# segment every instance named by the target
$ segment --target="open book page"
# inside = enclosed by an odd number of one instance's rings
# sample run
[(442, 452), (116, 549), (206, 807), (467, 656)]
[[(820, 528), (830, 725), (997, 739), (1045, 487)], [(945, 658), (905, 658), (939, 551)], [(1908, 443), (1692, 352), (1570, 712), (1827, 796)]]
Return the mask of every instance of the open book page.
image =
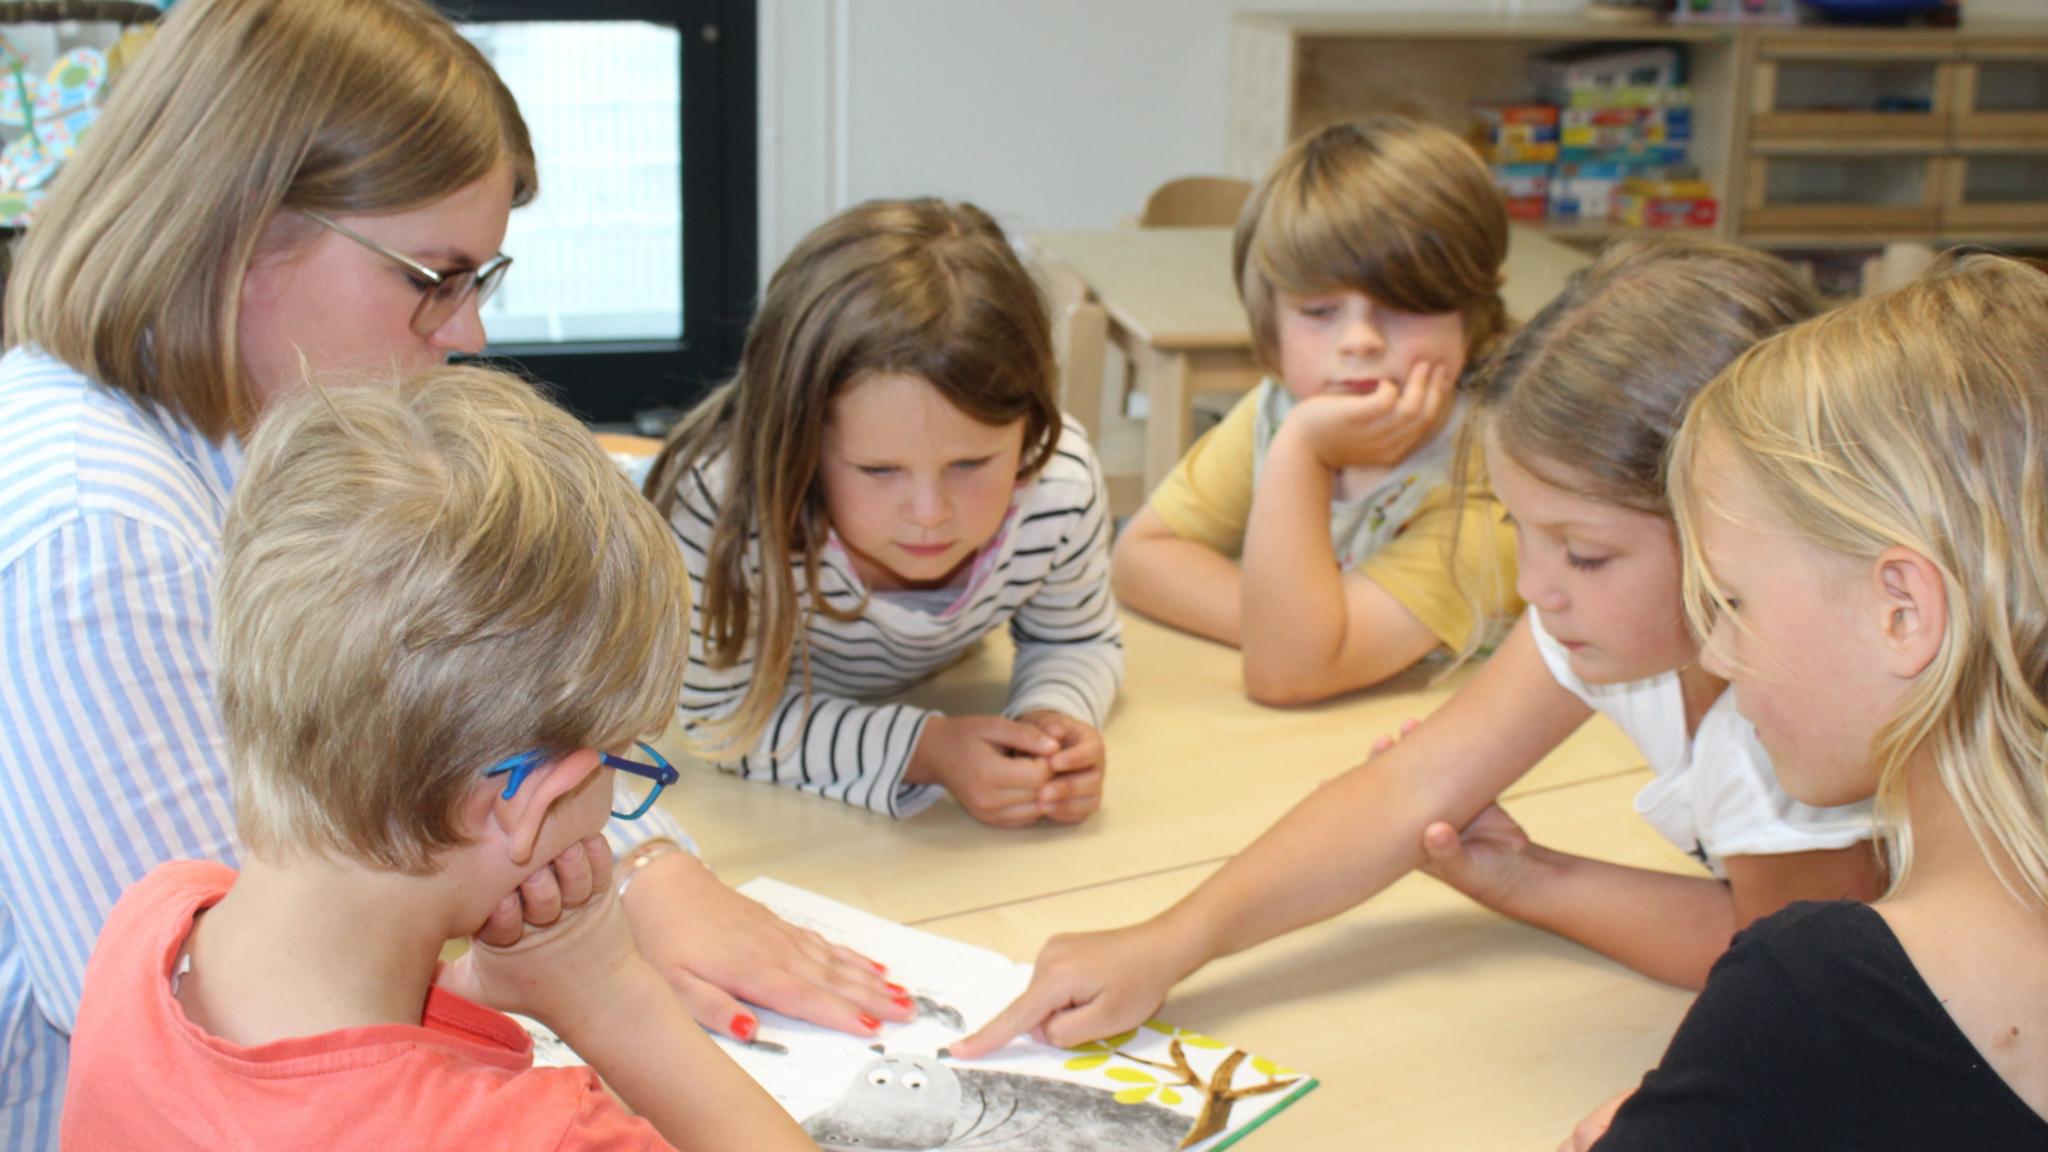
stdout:
[[(1032, 969), (990, 951), (891, 922), (765, 877), (738, 889), (787, 919), (888, 965), (890, 979), (908, 988), (919, 1009), (910, 1024), (886, 1025), (877, 1043), (763, 1012), (755, 1041), (749, 1045), (718, 1037), (725, 1050), (797, 1119), (822, 1147), (839, 1152), (971, 1148), (981, 1152), (1216, 1152), (1315, 1087), (1314, 1079), (1203, 1036), (1154, 1021), (1135, 1031), (1067, 1050), (1020, 1040), (978, 1062), (952, 1060), (943, 1049), (993, 1016), (1028, 985)], [(536, 1034), (536, 1062), (577, 1062), (574, 1054), (537, 1024), (524, 1022)]]

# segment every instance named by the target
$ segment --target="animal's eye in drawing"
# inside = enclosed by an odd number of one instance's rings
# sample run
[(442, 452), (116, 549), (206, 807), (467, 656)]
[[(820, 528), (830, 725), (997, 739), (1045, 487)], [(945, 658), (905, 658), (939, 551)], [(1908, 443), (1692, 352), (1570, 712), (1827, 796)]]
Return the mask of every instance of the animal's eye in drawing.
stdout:
[(923, 1073), (914, 1071), (905, 1074), (902, 1082), (905, 1087), (913, 1090), (925, 1087), (928, 1080)]
[(869, 1083), (878, 1086), (884, 1086), (890, 1083), (892, 1079), (891, 1073), (886, 1068), (878, 1068), (871, 1071), (868, 1076)]

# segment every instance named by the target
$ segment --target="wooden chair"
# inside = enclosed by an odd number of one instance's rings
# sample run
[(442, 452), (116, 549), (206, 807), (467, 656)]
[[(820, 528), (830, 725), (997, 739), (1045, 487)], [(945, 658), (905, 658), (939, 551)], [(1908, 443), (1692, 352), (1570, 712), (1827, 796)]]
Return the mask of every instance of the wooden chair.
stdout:
[(1059, 363), (1061, 408), (1080, 422), (1092, 442), (1099, 441), (1103, 416), (1103, 385), (1105, 377), (1108, 323), (1103, 309), (1090, 296), (1086, 285), (1077, 272), (1055, 261), (1041, 259), (1033, 261), (1033, 269), (1046, 295), (1056, 358)]
[(1170, 180), (1156, 188), (1148, 198), (1138, 220), (1139, 227), (1229, 227), (1235, 225), (1240, 211), (1253, 189), (1249, 182), (1235, 178), (1195, 176)]

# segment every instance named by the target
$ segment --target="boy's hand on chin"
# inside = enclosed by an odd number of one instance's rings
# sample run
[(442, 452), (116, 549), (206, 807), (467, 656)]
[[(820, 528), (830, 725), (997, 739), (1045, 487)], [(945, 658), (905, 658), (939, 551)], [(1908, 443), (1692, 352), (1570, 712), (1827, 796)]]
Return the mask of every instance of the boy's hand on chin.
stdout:
[[(495, 1009), (529, 1015), (560, 1030), (562, 1018), (574, 1018), (585, 1002), (600, 1003), (611, 980), (640, 961), (622, 903), (612, 890), (612, 854), (601, 838), (591, 838), (571, 847), (584, 860), (570, 869), (588, 866), (588, 880), (564, 886), (558, 871), (555, 886), (584, 895), (577, 905), (558, 908), (550, 924), (536, 927), (527, 914), (508, 912), (507, 902), (525, 905), (526, 884), (499, 905), (461, 959), (444, 967), (436, 983), (450, 991)], [(483, 932), (504, 927), (509, 920), (521, 927), (510, 943), (496, 943)], [(542, 871), (557, 870), (559, 858)]]
[(1455, 382), (1445, 365), (1418, 361), (1402, 382), (1386, 381), (1377, 390), (1361, 395), (1316, 395), (1302, 402), (1282, 427), (1296, 425), (1318, 463), (1333, 471), (1348, 468), (1391, 467), (1409, 456), (1440, 427), (1444, 409), (1452, 400)]
[(473, 936), (480, 941), (500, 947), (512, 946), (530, 927), (545, 927), (556, 922), (564, 912), (582, 906), (604, 886), (597, 879), (600, 867), (608, 878), (612, 862), (609, 845), (598, 835), (571, 844), (559, 856), (532, 874), (514, 892), (507, 895)]

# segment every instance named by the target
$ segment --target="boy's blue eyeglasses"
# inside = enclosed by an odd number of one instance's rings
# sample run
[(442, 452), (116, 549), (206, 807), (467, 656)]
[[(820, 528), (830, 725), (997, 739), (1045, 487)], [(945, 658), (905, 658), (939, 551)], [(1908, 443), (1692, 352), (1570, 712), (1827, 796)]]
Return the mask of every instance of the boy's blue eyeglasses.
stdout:
[[(601, 763), (649, 784), (634, 786), (622, 784), (614, 789), (614, 799), (627, 798), (629, 810), (612, 809), (612, 816), (627, 820), (638, 819), (652, 806), (664, 788), (677, 782), (679, 774), (659, 752), (646, 743), (635, 741), (636, 745), (655, 762), (647, 764), (606, 753), (601, 755)], [(485, 770), (485, 777), (509, 776), (501, 798), (512, 799), (530, 773), (551, 758), (543, 749), (531, 749), (503, 759)], [(644, 796), (639, 794), (641, 787), (646, 789)]]

